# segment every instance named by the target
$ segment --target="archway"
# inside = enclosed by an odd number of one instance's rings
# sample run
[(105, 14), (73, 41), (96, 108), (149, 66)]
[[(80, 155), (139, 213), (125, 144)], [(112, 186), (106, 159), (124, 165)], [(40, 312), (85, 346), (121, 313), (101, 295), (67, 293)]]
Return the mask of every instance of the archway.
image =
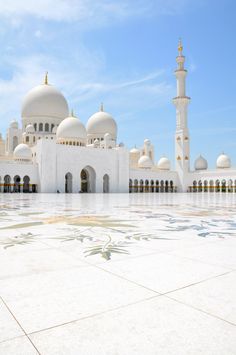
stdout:
[(95, 171), (92, 167), (88, 166), (87, 166), (83, 169), (82, 170), (80, 175), (81, 179), (81, 189), (80, 191), (84, 193), (92, 193), (96, 192), (96, 175)]
[(214, 192), (214, 181), (212, 180), (210, 180), (209, 184), (210, 184), (209, 188), (210, 192)]
[(198, 192), (202, 192), (202, 182), (200, 179), (198, 182)]
[(216, 192), (220, 192), (220, 181), (218, 180), (216, 180), (215, 185), (215, 190)]
[(228, 192), (233, 192), (233, 182), (231, 178), (228, 182)]
[(145, 192), (149, 192), (149, 181), (147, 180), (145, 180)]
[(65, 193), (72, 193), (72, 175), (69, 171), (65, 176)]
[(29, 185), (30, 180), (29, 176), (24, 176), (23, 181), (23, 192), (25, 193), (29, 192), (29, 188), (30, 184)]
[(165, 192), (169, 192), (169, 184), (167, 180), (165, 182)]
[(103, 193), (109, 193), (109, 178), (108, 174), (105, 174), (103, 177)]
[(224, 180), (226, 179), (222, 180), (221, 185), (221, 190), (222, 192), (226, 192), (226, 180)]
[(4, 193), (12, 192), (11, 191), (11, 177), (9, 175), (5, 175), (4, 178)]
[(141, 178), (140, 183), (139, 191), (142, 193), (143, 193), (143, 181)]
[(15, 177), (14, 175), (14, 185), (13, 192), (20, 192), (20, 176), (16, 175)]
[(206, 180), (204, 180), (204, 192), (208, 192), (208, 181)]
[(154, 190), (154, 180), (151, 180), (151, 191), (153, 194)]
[(138, 191), (138, 181), (136, 178), (134, 181), (134, 192), (137, 193)]
[(165, 181), (161, 180), (160, 187), (160, 192), (164, 192), (164, 182)]

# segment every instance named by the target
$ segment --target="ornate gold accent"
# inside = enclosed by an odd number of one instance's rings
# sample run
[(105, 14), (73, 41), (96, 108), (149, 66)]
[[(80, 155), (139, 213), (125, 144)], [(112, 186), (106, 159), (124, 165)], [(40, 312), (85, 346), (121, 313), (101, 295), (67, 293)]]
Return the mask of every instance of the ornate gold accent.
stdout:
[(181, 160), (181, 157), (179, 156), (178, 155), (177, 160)]
[(189, 139), (186, 135), (185, 140), (187, 141)]
[(188, 156), (185, 156), (185, 160), (188, 160), (189, 159)]
[(180, 54), (182, 54), (183, 48), (182, 41), (180, 37), (178, 44), (178, 50)]
[(47, 85), (48, 85), (48, 71), (46, 71), (44, 80), (44, 84)]
[(177, 138), (177, 141), (180, 141), (181, 139), (179, 135)]

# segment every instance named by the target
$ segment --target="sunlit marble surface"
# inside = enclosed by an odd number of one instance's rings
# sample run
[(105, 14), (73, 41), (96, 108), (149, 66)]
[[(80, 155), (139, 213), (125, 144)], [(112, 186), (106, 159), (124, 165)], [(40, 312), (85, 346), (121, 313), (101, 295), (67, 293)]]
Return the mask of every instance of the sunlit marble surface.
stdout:
[(236, 196), (232, 194), (210, 194), (79, 194), (75, 195), (51, 194), (0, 194), (0, 354), (26, 355), (30, 354), (103, 355), (164, 355), (168, 354), (179, 355), (236, 355)]

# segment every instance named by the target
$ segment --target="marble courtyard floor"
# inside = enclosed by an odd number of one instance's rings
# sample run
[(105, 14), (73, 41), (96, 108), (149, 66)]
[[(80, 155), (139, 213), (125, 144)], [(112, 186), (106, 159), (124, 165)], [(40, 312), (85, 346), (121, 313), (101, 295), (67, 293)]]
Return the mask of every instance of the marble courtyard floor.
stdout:
[(167, 355), (227, 355), (236, 354), (236, 194), (149, 194), (79, 194), (75, 195), (51, 194), (0, 194), (0, 355), (29, 355), (33, 354), (52, 355)]

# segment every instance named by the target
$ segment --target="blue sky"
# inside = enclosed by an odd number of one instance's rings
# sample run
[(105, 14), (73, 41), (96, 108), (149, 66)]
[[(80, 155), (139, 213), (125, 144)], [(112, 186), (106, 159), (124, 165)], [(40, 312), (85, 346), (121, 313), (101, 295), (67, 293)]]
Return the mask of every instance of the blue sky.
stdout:
[(63, 92), (69, 104), (84, 123), (100, 107), (100, 102), (104, 102), (105, 109), (112, 114), (118, 123), (119, 133), (119, 140), (129, 147), (135, 145), (140, 146), (145, 138), (149, 138), (155, 146), (156, 160), (164, 154), (174, 160), (175, 109), (170, 99), (175, 96), (176, 84), (174, 74), (178, 38), (182, 36), (186, 58), (186, 66), (189, 72), (187, 80), (187, 94), (192, 98), (189, 110), (189, 123), (191, 142), (191, 162), (201, 153), (207, 158), (210, 167), (214, 167), (217, 156), (223, 151), (231, 156), (232, 161), (236, 165), (236, 91), (235, 87), (236, 77), (235, 65), (236, 61), (235, 35), (236, 31), (236, 0), (121, 0), (117, 1), (101, 0), (40, 0), (36, 3), (31, 0), (0, 0), (0, 131), (4, 134), (9, 122), (15, 117), (20, 123), (20, 112), (21, 102), (26, 92), (34, 86), (42, 82), (45, 71), (49, 70), (49, 81)]

